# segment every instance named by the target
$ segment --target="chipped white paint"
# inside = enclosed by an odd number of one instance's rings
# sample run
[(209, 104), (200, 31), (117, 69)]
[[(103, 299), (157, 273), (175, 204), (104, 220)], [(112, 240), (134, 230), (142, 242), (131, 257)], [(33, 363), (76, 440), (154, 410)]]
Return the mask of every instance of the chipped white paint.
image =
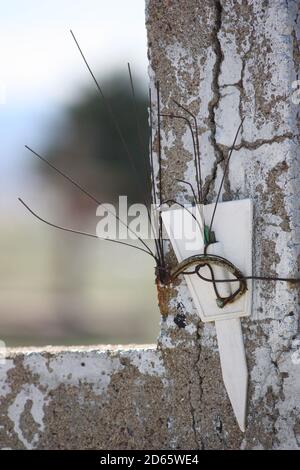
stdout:
[(6, 345), (4, 341), (0, 340), (0, 366), (4, 364), (5, 364), (6, 356)]
[[(24, 353), (23, 366), (34, 377), (37, 385), (29, 383), (22, 385), (8, 409), (8, 417), (13, 423), (14, 430), (26, 449), (32, 449), (37, 446), (40, 434), (44, 429), (44, 406), (48, 406), (51, 401), (51, 392), (62, 384), (74, 386), (78, 388), (84, 384), (88, 384), (96, 395), (105, 399), (107, 389), (114, 374), (123, 370), (122, 358), (127, 360), (134, 366), (138, 368), (140, 374), (160, 377), (166, 386), (164, 365), (158, 351), (152, 347), (148, 346), (134, 349), (128, 349), (121, 347), (113, 351), (102, 349), (85, 348), (84, 352), (75, 348), (64, 351), (52, 352), (48, 357), (38, 351)], [(1, 381), (2, 395), (12, 392), (11, 386), (6, 373), (15, 366), (10, 358), (5, 365), (1, 365)], [(26, 434), (26, 428), (22, 423), (22, 417), (25, 412), (30, 414), (39, 431), (35, 433), (31, 440)], [(26, 405), (30, 406), (25, 410)]]
[(130, 355), (130, 361), (132, 365), (136, 366), (141, 374), (148, 374), (154, 376), (163, 377), (166, 371), (162, 359), (155, 350), (145, 350), (141, 351), (137, 351)]
[[(241, 119), (239, 115), (240, 93), (237, 87), (233, 86), (228, 86), (221, 90), (221, 96), (218, 107), (215, 114), (215, 118), (217, 126), (216, 135), (216, 140), (220, 145), (226, 146), (230, 148), (234, 140), (236, 134), (241, 122)], [(241, 142), (241, 133), (239, 133), (236, 141), (236, 145), (239, 145)], [(224, 120), (224, 115), (230, 115), (232, 119), (228, 120)]]
[(30, 412), (34, 421), (38, 427), (40, 432), (43, 432), (44, 428), (43, 420), (44, 416), (43, 405), (44, 407), (44, 395), (37, 386), (30, 384), (26, 384), (18, 394), (8, 409), (8, 416), (13, 423), (15, 431), (19, 439), (24, 445), (26, 449), (33, 449), (38, 441), (39, 434), (35, 433), (30, 441), (24, 436), (25, 432), (22, 428), (21, 419), (23, 413), (24, 413), (26, 404), (29, 403), (31, 406)]
[(300, 365), (300, 337), (299, 337), (294, 340), (293, 341), (291, 347), (292, 350), (291, 357), (292, 364), (296, 365)]
[[(194, 97), (195, 100), (201, 98), (201, 105), (198, 116), (199, 122), (201, 126), (205, 127), (205, 131), (209, 129), (208, 125), (206, 124), (206, 120), (209, 119), (209, 108), (211, 101), (214, 97), (214, 95), (211, 84), (214, 78), (213, 71), (216, 60), (216, 55), (212, 47), (210, 46), (206, 49), (204, 57), (198, 58), (200, 64), (200, 59), (203, 63), (203, 71), (200, 77), (199, 90), (199, 95)], [(206, 145), (201, 146), (202, 136), (200, 140), (200, 144), (201, 156), (205, 149)], [(209, 159), (205, 162), (208, 163)], [(210, 142), (210, 147), (212, 147)]]
[[(295, 240), (293, 231), (279, 231), (282, 220), (280, 213), (274, 214), (272, 207), (273, 201), (270, 189), (267, 184), (268, 177), (274, 169), (284, 161), (289, 162), (292, 157), (290, 150), (290, 144), (287, 139), (280, 143), (265, 144), (254, 150), (243, 149), (233, 153), (229, 173), (232, 191), (237, 191), (250, 194), (257, 200), (255, 209), (258, 217), (261, 210), (261, 197), (267, 197), (267, 202), (264, 209), (264, 218), (266, 223), (266, 227), (260, 237), (276, 244), (276, 249), (279, 261), (274, 259), (271, 268), (275, 269), (278, 276), (296, 276), (297, 274), (292, 267), (294, 263), (294, 254), (291, 248)], [(281, 318), (285, 315), (279, 307), (284, 304), (287, 312), (293, 310), (294, 301), (285, 283), (277, 283), (274, 295), (268, 302), (269, 305), (265, 308), (263, 312), (254, 308), (254, 314), (257, 319), (269, 318), (276, 319)], [(291, 196), (288, 194), (293, 192), (286, 172), (276, 179), (276, 184), (282, 188), (282, 193), (285, 197), (282, 201), (284, 210), (290, 211), (289, 207), (291, 202)], [(254, 258), (254, 272), (258, 274), (262, 274), (261, 258)], [(258, 300), (264, 288), (263, 283), (257, 283), (256, 287), (257, 291), (256, 299)], [(258, 171), (260, 176), (259, 180), (257, 179)], [(291, 217), (295, 219), (294, 214), (291, 213)], [(243, 179), (238, 176), (243, 174)], [(259, 192), (257, 196), (257, 189)]]
[(300, 430), (295, 430), (295, 417), (298, 413), (300, 401), (300, 364), (294, 364), (289, 353), (283, 353), (278, 362), (278, 367), (282, 375), (283, 373), (282, 384), (282, 397), (279, 401), (278, 406), (279, 416), (276, 423), (280, 445), (277, 448), (293, 449), (298, 448), (300, 444)]
[(185, 327), (185, 331), (187, 332), (191, 335), (194, 335), (197, 331), (197, 327), (193, 324), (195, 323), (191, 323)]
[(219, 80), (219, 85), (222, 87), (230, 85), (237, 84), (241, 79), (243, 63), (237, 51), (237, 45), (235, 39), (235, 34), (226, 31), (226, 35), (223, 31), (218, 34), (219, 41), (222, 45), (223, 56), (223, 60), (221, 66), (221, 72)]
[[(204, 178), (210, 174), (212, 170), (212, 163), (214, 159), (214, 150), (212, 145), (210, 132), (206, 123), (209, 119), (209, 106), (214, 97), (211, 87), (211, 82), (213, 79), (213, 70), (216, 57), (215, 53), (212, 47), (208, 47), (206, 51), (205, 55), (202, 59), (205, 79), (200, 76), (199, 89), (199, 96), (191, 96), (186, 99), (184, 104), (189, 107), (192, 102), (198, 100), (200, 95), (202, 104), (198, 114), (198, 120), (201, 124), (200, 135), (200, 152), (203, 166), (202, 171)], [(182, 96), (185, 96), (185, 84), (177, 71), (181, 69), (184, 63), (185, 73), (189, 74), (192, 81), (194, 74), (194, 70), (189, 52), (179, 43), (175, 41), (172, 45), (168, 45), (165, 49), (165, 54), (172, 66), (175, 72), (175, 80), (177, 85), (182, 91)], [(182, 138), (183, 147), (193, 156), (190, 133), (187, 129)], [(190, 165), (185, 174), (184, 179), (194, 184), (195, 172), (194, 166)], [(155, 76), (153, 70), (149, 67), (149, 75), (155, 104), (155, 96), (153, 87)], [(172, 86), (169, 93), (169, 97), (172, 97)], [(199, 56), (198, 61), (198, 67), (201, 59)], [(162, 139), (164, 139), (164, 132), (162, 132)], [(156, 166), (156, 175), (158, 170)], [(172, 148), (172, 145), (167, 148)]]
[(183, 86), (182, 81), (178, 75), (177, 71), (181, 63), (187, 64), (186, 72), (189, 74), (192, 80), (194, 73), (193, 63), (193, 59), (185, 48), (178, 42), (174, 42), (173, 44), (166, 47), (165, 50), (166, 57), (170, 60), (171, 64), (175, 71), (175, 78), (177, 86)]
[[(290, 102), (284, 98), (291, 93), (290, 83), (291, 73), (293, 69), (293, 60), (291, 44), (293, 21), (289, 21), (288, 14), (288, 9), (292, 10), (292, 2), (287, 6), (282, 0), (278, 0), (268, 3), (268, 14), (262, 23), (253, 32), (253, 24), (246, 25), (250, 35), (243, 34), (243, 40), (237, 45), (241, 52), (237, 57), (236, 52), (237, 48), (236, 38), (238, 31), (234, 34), (227, 31), (218, 35), (222, 52), (225, 53), (225, 60), (228, 61), (229, 39), (231, 44), (230, 59), (230, 67), (236, 77), (241, 68), (240, 63), (248, 53), (247, 59), (244, 64), (244, 72), (241, 78), (245, 97), (244, 104), (246, 112), (246, 119), (244, 129), (244, 139), (248, 142), (254, 142), (260, 139), (271, 140), (274, 136), (287, 133), (291, 130), (290, 113)], [(251, 54), (254, 38), (254, 34), (272, 45), (269, 52), (265, 52), (264, 59), (266, 77), (262, 77), (264, 90), (264, 98), (266, 102), (273, 102), (275, 97), (280, 99), (273, 104), (273, 110), (280, 118), (280, 127), (275, 127), (272, 120), (262, 119), (255, 121), (257, 103), (255, 86), (257, 81), (257, 63), (259, 59), (256, 54)], [(231, 21), (239, 22), (238, 14), (231, 1), (223, 5), (225, 15), (230, 12)], [(221, 85), (234, 83), (227, 76), (229, 68), (225, 62), (218, 79)], [(251, 0), (251, 7), (260, 15), (262, 6), (260, 0)]]
[(39, 354), (34, 353), (26, 355), (24, 362), (25, 367), (34, 374), (38, 374), (39, 378), (39, 383), (45, 387), (48, 391), (54, 389), (60, 383), (77, 386), (81, 383), (91, 383), (94, 393), (101, 395), (105, 392), (110, 382), (111, 375), (122, 369), (119, 357), (113, 357), (102, 351), (94, 351), (88, 353), (82, 358), (81, 352), (76, 352), (62, 353), (47, 360)]
[(0, 398), (7, 395), (7, 394), (11, 392), (11, 388), (8, 382), (7, 377), (8, 372), (14, 367), (14, 364), (12, 360), (6, 358), (4, 364), (3, 362), (0, 366)]

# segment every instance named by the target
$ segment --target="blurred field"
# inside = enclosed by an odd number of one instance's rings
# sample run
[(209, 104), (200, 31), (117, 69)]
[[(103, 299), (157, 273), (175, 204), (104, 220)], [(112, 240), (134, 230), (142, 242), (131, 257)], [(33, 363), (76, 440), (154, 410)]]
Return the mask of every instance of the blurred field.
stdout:
[(154, 342), (158, 332), (159, 318), (153, 266), (151, 259), (133, 250), (96, 240), (85, 240), (70, 234), (60, 233), (41, 225), (20, 209), (20, 220), (25, 223), (10, 220), (4, 222), (0, 238), (0, 312), (0, 324), (1, 338), (9, 345), (80, 344), (105, 343)]

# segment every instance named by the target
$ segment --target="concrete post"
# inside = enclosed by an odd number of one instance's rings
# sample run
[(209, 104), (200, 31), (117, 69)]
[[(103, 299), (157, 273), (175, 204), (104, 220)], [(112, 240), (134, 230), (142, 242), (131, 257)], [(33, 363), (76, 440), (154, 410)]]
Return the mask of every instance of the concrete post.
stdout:
[[(224, 186), (223, 200), (250, 198), (254, 201), (254, 273), (258, 275), (275, 275), (299, 276), (299, 182), (299, 107), (292, 103), (292, 82), (298, 77), (300, 61), (299, 48), (299, 1), (264, 0), (234, 1), (189, 0), (185, 2), (149, 0), (147, 4), (147, 26), (148, 30), (151, 84), (160, 81), (162, 113), (174, 110), (174, 98), (197, 115), (200, 135), (200, 148), (205, 184), (206, 202), (214, 202), (223, 172), (225, 162), (241, 119), (245, 118), (242, 134), (237, 143)], [(242, 322), (250, 376), (248, 422), (245, 436), (238, 430), (221, 379), (214, 324), (201, 324), (195, 312), (185, 285), (182, 281), (168, 296), (168, 315), (164, 318), (159, 342), (165, 362), (172, 371), (174, 384), (172, 391), (179, 404), (184, 392), (177, 387), (177, 379), (182, 378), (186, 388), (185, 400), (190, 404), (191, 424), (187, 414), (173, 416), (172, 426), (180, 428), (187, 441), (199, 448), (297, 448), (300, 444), (300, 367), (297, 352), (299, 345), (299, 289), (282, 282), (254, 282), (253, 317)], [(186, 187), (174, 180), (178, 178), (195, 183), (191, 141), (186, 125), (181, 121), (163, 122), (163, 198), (186, 203), (191, 200)], [(173, 322), (179, 312), (186, 315), (187, 327), (180, 329)]]
[[(67, 449), (73, 448), (120, 449), (296, 449), (300, 447), (299, 289), (285, 283), (255, 282), (252, 317), (242, 322), (249, 372), (249, 406), (246, 433), (239, 430), (222, 382), (214, 324), (202, 324), (196, 313), (183, 280), (172, 287), (161, 289), (159, 295), (163, 315), (158, 347), (79, 348), (17, 349), (7, 351), (7, 358), (0, 363), (0, 448)], [(278, 0), (219, 1), (209, 0), (195, 1), (147, 0), (146, 21), (148, 30), (151, 86), (157, 78), (160, 82), (163, 111), (173, 109), (173, 97), (197, 114), (207, 202), (214, 201), (228, 151), (241, 118), (245, 117), (243, 132), (235, 149), (223, 193), (223, 200), (250, 198), (254, 200), (254, 274), (298, 276), (300, 255), (299, 216), (299, 191), (300, 183), (298, 137), (298, 106), (292, 103), (292, 82), (298, 78), (300, 58), (299, 46), (299, 2)], [(195, 181), (189, 135), (182, 123), (163, 121), (163, 197), (172, 197), (183, 203), (190, 200), (187, 189), (176, 183), (175, 177)]]

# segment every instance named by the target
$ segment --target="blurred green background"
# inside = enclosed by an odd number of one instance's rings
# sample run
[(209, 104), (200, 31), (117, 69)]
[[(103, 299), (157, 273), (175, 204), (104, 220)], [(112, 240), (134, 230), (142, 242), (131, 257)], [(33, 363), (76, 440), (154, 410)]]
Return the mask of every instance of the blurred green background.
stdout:
[[(141, 202), (147, 191), (140, 192), (137, 187), (147, 188), (145, 163), (147, 159), (149, 139), (147, 105), (146, 36), (144, 22), (144, 4), (140, 0), (107, 2), (93, 0), (72, 2), (68, 0), (39, 2), (32, 0), (21, 6), (14, 0), (3, 8), (0, 21), (1, 41), (0, 57), (3, 68), (0, 77), (2, 96), (0, 105), (1, 173), (0, 296), (0, 338), (9, 345), (82, 344), (105, 343), (154, 342), (158, 333), (159, 317), (152, 259), (145, 254), (126, 247), (61, 232), (46, 226), (32, 217), (16, 200), (19, 195), (43, 217), (64, 226), (95, 233), (97, 221), (95, 204), (24, 149), (24, 144), (29, 145), (87, 188), (103, 202), (116, 203), (119, 195), (128, 195), (129, 203)], [(138, 169), (138, 177), (133, 171), (105, 107), (68, 33), (71, 24), (113, 110)], [(137, 116), (133, 105), (126, 61), (131, 61), (136, 92)], [(140, 123), (141, 139), (137, 128), (136, 120)]]

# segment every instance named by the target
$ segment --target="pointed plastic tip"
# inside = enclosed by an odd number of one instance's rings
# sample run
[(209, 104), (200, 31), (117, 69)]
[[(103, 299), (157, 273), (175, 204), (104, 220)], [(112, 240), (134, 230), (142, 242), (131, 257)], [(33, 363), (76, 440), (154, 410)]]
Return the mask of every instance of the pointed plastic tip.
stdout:
[(243, 434), (246, 430), (246, 401), (245, 399), (244, 405), (235, 401), (233, 401), (231, 397), (229, 397), (230, 399), (234, 414), (238, 425), (240, 429)]
[(245, 422), (243, 421), (244, 422), (240, 422), (237, 418), (238, 425), (241, 431), (241, 432), (245, 433), (246, 429)]
[(240, 318), (235, 319), (215, 321), (217, 334), (222, 373), (224, 384), (236, 418), (237, 423), (241, 431), (245, 433), (246, 423), (247, 401), (248, 378), (248, 374)]

